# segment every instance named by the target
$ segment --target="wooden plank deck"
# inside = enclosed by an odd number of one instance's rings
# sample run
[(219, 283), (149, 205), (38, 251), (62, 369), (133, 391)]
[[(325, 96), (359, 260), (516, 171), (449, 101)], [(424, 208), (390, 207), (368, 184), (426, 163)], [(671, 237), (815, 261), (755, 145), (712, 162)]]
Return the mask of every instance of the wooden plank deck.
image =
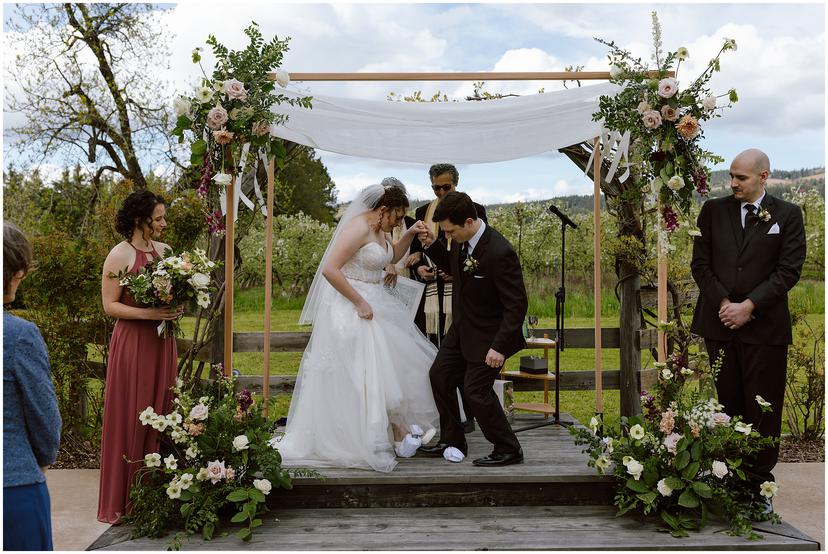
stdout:
[[(524, 506), (519, 507), (389, 508), (275, 510), (265, 515), (263, 525), (257, 529), (250, 543), (243, 543), (231, 534), (208, 542), (197, 536), (182, 544), (184, 550), (420, 550), (772, 550), (819, 550), (819, 544), (788, 525), (757, 524), (756, 529), (766, 537), (758, 542), (724, 534), (725, 525), (712, 522), (702, 531), (679, 540), (659, 531), (659, 520), (633, 516), (615, 517), (615, 508), (608, 506)], [(162, 550), (170, 538), (128, 540), (128, 530), (120, 529), (114, 533), (106, 532), (89, 550)]]

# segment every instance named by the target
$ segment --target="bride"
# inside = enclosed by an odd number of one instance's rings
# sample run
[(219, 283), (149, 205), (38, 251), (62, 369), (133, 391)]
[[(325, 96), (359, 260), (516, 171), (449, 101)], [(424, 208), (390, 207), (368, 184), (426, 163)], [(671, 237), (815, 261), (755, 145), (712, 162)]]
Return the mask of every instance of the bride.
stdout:
[[(426, 230), (420, 221), (406, 230), (397, 243), (390, 243), (390, 233), (402, 220), (409, 204), (404, 186), (397, 179), (387, 178), (382, 183), (364, 188), (342, 217), (321, 261), (300, 317), (300, 324), (313, 323), (313, 330), (299, 369), (284, 436), (273, 443), (281, 455), (285, 466), (360, 468), (389, 472), (395, 467), (395, 441), (399, 455), (411, 455), (419, 443), (427, 443), (434, 435), (439, 417), (433, 399), (428, 373), (437, 350), (418, 329), (401, 302), (383, 290), (383, 267), (402, 258), (416, 234)], [(400, 450), (400, 440), (409, 447)]]

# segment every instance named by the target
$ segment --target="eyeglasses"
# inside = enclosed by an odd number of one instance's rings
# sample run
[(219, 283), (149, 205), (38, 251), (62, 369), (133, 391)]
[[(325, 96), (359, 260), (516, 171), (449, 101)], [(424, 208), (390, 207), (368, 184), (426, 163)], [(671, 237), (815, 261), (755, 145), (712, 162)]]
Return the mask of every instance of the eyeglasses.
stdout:
[(453, 185), (449, 184), (446, 184), (442, 185), (432, 185), (433, 192), (437, 192), (442, 189), (445, 192), (449, 192), (451, 189)]

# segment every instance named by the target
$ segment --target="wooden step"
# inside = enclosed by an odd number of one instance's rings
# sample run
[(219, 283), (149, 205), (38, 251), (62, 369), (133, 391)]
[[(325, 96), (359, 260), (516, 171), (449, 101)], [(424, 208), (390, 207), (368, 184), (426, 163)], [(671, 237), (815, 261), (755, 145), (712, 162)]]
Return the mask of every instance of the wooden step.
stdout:
[[(278, 509), (265, 514), (262, 526), (256, 529), (251, 541), (244, 543), (231, 534), (239, 527), (217, 529), (216, 538), (209, 542), (196, 535), (183, 543), (184, 550), (281, 550), (294, 551), (319, 550), (686, 550), (819, 550), (819, 544), (788, 524), (757, 523), (753, 528), (764, 536), (764, 540), (753, 541), (725, 534), (726, 525), (721, 520), (711, 520), (705, 528), (685, 538), (676, 538), (657, 530), (663, 526), (659, 518), (631, 515), (615, 517), (616, 508), (609, 506), (517, 506), (513, 507), (464, 507), (333, 509)], [(164, 550), (172, 535), (156, 539), (145, 538), (130, 540), (128, 526), (112, 526), (88, 550)], [(221, 537), (221, 531), (230, 531), (229, 535)]]

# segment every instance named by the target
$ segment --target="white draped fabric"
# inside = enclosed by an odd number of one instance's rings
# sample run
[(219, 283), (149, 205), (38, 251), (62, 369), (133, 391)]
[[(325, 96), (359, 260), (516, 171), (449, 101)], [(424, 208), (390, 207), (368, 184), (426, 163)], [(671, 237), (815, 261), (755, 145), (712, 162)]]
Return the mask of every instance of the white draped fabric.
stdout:
[[(475, 102), (418, 103), (351, 99), (313, 95), (312, 110), (283, 104), (274, 106), (273, 112), (290, 116), (286, 124), (272, 127), (272, 135), (318, 149), (352, 156), (401, 162), (430, 163), (447, 160), (455, 164), (498, 162), (540, 154), (592, 139), (601, 134), (601, 122), (593, 121), (592, 114), (597, 111), (599, 96), (616, 94), (621, 89), (616, 85), (608, 83), (540, 94)], [(302, 95), (287, 89), (276, 90), (294, 99)]]

